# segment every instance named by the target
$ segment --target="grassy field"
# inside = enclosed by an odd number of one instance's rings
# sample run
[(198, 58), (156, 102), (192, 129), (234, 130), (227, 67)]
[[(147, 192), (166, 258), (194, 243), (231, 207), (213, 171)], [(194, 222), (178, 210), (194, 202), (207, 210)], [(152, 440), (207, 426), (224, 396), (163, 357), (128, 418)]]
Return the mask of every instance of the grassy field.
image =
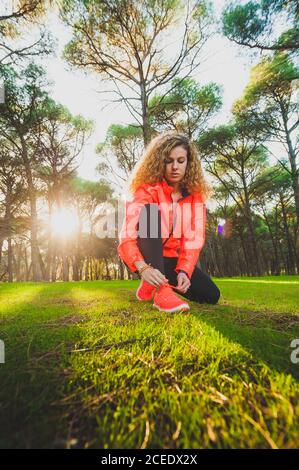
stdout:
[(290, 448), (299, 446), (299, 364), (293, 364), (290, 359), (292, 339), (299, 338), (299, 275), (282, 277), (213, 279), (220, 289), (221, 295), (218, 305), (190, 303), (191, 310), (186, 313), (162, 313), (152, 307), (151, 302), (138, 302), (134, 295), (139, 281), (105, 281), (49, 284), (33, 283), (0, 284), (0, 338), (5, 342), (6, 362), (0, 365), (0, 392), (0, 448), (73, 448), (80, 447), (91, 448)]

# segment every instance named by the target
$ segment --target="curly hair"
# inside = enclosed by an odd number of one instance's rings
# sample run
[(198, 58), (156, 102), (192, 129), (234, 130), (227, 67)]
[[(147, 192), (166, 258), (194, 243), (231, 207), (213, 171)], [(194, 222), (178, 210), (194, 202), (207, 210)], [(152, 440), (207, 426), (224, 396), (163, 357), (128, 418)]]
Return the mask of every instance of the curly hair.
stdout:
[(199, 191), (205, 201), (215, 192), (205, 179), (202, 168), (197, 149), (194, 143), (183, 134), (176, 131), (169, 131), (156, 135), (146, 147), (144, 152), (141, 158), (135, 166), (128, 182), (128, 189), (133, 194), (141, 184), (146, 183), (153, 184), (163, 180), (165, 168), (165, 161), (174, 147), (181, 146), (187, 151), (187, 165), (185, 174), (181, 184), (192, 194)]

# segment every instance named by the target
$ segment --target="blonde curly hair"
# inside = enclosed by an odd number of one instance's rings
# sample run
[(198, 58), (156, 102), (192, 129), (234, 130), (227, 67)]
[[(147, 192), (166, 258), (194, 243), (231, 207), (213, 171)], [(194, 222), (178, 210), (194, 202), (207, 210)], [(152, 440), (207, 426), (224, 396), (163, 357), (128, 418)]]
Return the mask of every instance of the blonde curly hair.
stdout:
[(144, 183), (154, 184), (163, 180), (165, 168), (165, 161), (174, 147), (181, 146), (187, 151), (187, 165), (185, 174), (181, 184), (192, 194), (199, 192), (205, 200), (212, 195), (214, 191), (205, 179), (202, 168), (197, 149), (194, 143), (183, 134), (176, 131), (169, 131), (156, 135), (146, 147), (144, 152), (141, 158), (135, 166), (128, 182), (128, 188), (130, 192), (134, 194), (138, 187)]

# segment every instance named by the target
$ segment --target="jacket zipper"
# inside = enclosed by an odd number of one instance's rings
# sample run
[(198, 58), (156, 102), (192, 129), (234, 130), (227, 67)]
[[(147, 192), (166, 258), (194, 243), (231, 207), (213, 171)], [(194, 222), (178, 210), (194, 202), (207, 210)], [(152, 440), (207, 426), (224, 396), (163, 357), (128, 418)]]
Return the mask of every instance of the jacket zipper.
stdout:
[[(171, 231), (169, 237), (163, 242), (162, 246), (164, 246), (170, 238), (172, 234), (176, 224), (176, 212), (174, 215), (174, 202), (172, 199), (172, 206), (173, 218), (173, 222)], [(183, 197), (180, 198), (180, 199), (175, 202), (177, 203), (181, 200), (185, 198)]]

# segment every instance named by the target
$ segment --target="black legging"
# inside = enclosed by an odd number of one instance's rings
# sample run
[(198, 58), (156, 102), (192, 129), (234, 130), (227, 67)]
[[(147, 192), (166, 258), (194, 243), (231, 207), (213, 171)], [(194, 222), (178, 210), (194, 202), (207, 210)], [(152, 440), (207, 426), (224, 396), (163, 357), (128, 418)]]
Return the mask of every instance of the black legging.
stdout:
[[(143, 206), (139, 216), (138, 228), (137, 245), (143, 256), (145, 261), (157, 269), (166, 276), (170, 284), (175, 286), (178, 284), (177, 279), (177, 274), (175, 270), (177, 263), (178, 257), (167, 257), (163, 256), (163, 248), (161, 234), (161, 213), (158, 205), (151, 203)], [(181, 295), (189, 300), (204, 303), (216, 304), (220, 297), (220, 292), (218, 288), (208, 275), (202, 271), (196, 266), (193, 272), (190, 280), (191, 284), (186, 293), (176, 291)], [(144, 232), (146, 227), (147, 233)]]

